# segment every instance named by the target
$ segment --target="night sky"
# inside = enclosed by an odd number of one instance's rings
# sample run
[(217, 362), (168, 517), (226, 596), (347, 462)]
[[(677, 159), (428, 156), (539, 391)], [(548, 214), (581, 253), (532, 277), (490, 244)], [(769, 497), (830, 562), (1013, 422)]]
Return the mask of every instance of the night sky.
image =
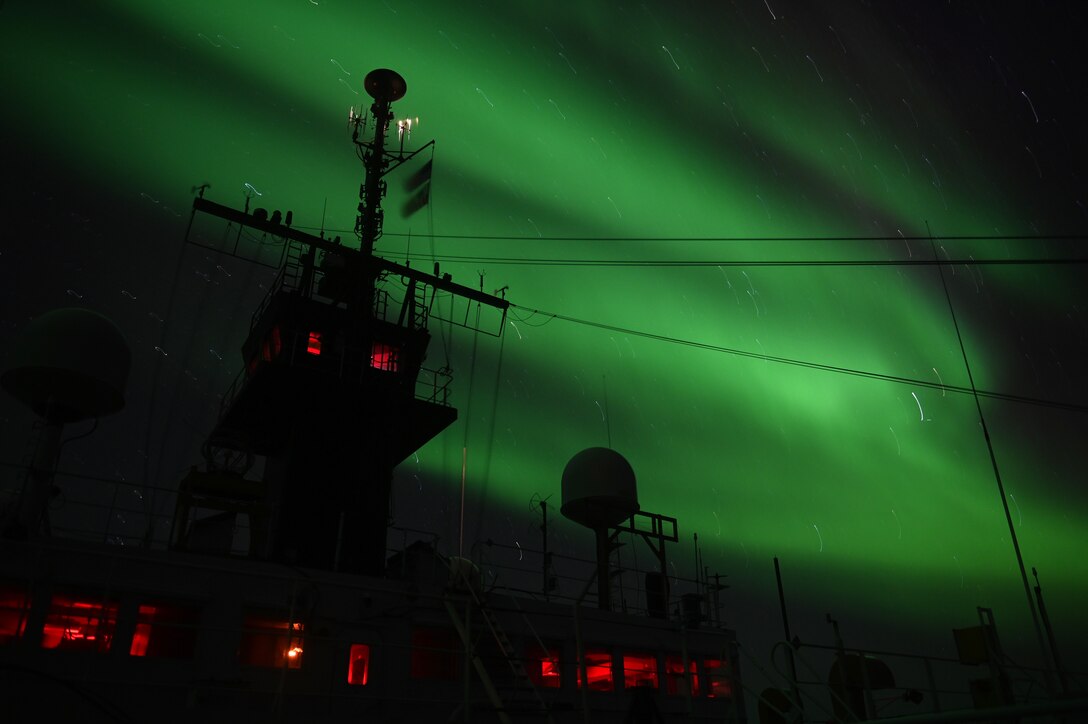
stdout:
[[(396, 523), (437, 532), (444, 552), (457, 553), (462, 450), (467, 460), (464, 549), (481, 540), (538, 549), (540, 517), (530, 503), (551, 496), (551, 547), (589, 555), (592, 535), (558, 516), (561, 469), (583, 447), (610, 445), (632, 462), (643, 509), (678, 517), (683, 544), (670, 549), (677, 575), (693, 573), (693, 532), (712, 571), (730, 575), (725, 616), (760, 655), (780, 629), (771, 557), (780, 556), (796, 634), (829, 644), (828, 611), (841, 621), (848, 644), (888, 647), (910, 640), (951, 654), (950, 628), (977, 623), (976, 605), (993, 607), (1005, 644), (1028, 663), (1038, 656), (1019, 572), (940, 269), (944, 275), (1028, 570), (1037, 566), (1066, 659), (1088, 643), (1082, 604), (1088, 597), (1088, 496), (1084, 489), (1088, 419), (1088, 302), (1081, 248), (1088, 218), (1084, 14), (1076, 3), (886, 3), (684, 2), (361, 2), (345, 0), (9, 3), (0, 6), (0, 42), (5, 92), (3, 240), (0, 244), (0, 366), (6, 366), (17, 332), (31, 317), (61, 306), (85, 306), (115, 319), (134, 349), (127, 408), (66, 447), (59, 467), (124, 482), (108, 534), (117, 541), (139, 540), (152, 513), (170, 518), (169, 488), (196, 462), (222, 395), (241, 368), (240, 344), (274, 271), (183, 243), (194, 187), (208, 183), (207, 199), (293, 211), (296, 226), (351, 241), (362, 170), (350, 144), (349, 107), (370, 104), (361, 82), (371, 68), (392, 67), (407, 79), (408, 95), (393, 106), (398, 118), (418, 118), (405, 149), (436, 140), (430, 206), (406, 219), (400, 214), (409, 167), (391, 176), (381, 256), (430, 270), (436, 261), (462, 285), (506, 292), (513, 306), (502, 338), (435, 330), (429, 362), (452, 365), (459, 421), (399, 467), (394, 487)], [(0, 402), (0, 451), (4, 463), (19, 463), (32, 419), (6, 394)], [(90, 516), (74, 483), (54, 516)], [(205, 217), (195, 237), (214, 244), (224, 225)], [(246, 252), (276, 259), (279, 250), (246, 235)], [(621, 551), (622, 565), (649, 564), (642, 544)], [(477, 546), (485, 566), (499, 555)]]

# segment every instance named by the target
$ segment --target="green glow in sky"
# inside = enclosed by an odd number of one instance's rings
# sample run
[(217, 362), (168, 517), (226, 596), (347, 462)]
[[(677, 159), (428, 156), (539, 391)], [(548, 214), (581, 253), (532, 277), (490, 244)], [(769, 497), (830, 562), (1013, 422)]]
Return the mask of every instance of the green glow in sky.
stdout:
[[(861, 7), (769, 13), (762, 1), (705, 18), (663, 4), (585, 3), (561, 13), (552, 3), (330, 2), (105, 2), (57, 17), (22, 3), (4, 7), (3, 58), (9, 73), (7, 106), (20, 141), (158, 219), (169, 232), (142, 253), (174, 263), (194, 185), (210, 182), (209, 198), (241, 207), (247, 182), (262, 193), (261, 206), (292, 209), (298, 226), (324, 227), (350, 237), (362, 170), (349, 145), (348, 108), (366, 101), (361, 78), (374, 67), (393, 67), (408, 80), (408, 95), (394, 106), (399, 116), (421, 119), (407, 146), (436, 139), (432, 205), (409, 219), (399, 218), (400, 179), (392, 176), (382, 254), (431, 266), (433, 253), (461, 284), (508, 289), (514, 309), (503, 341), (482, 338), (469, 400), (472, 336), (460, 332), (451, 349), (460, 422), (401, 466), (397, 515), (436, 527), (449, 539), (463, 444), (467, 441), (470, 534), (481, 509), (503, 521), (480, 536), (536, 542), (527, 505), (533, 494), (558, 496), (562, 466), (580, 448), (610, 443), (634, 465), (643, 508), (678, 517), (685, 538), (698, 531), (706, 554), (737, 588), (768, 589), (771, 556), (781, 556), (813, 606), (839, 600), (916, 624), (968, 625), (978, 604), (999, 606), (1009, 626), (1023, 630), (1027, 610), (974, 401), (960, 392), (872, 379), (675, 344), (533, 314), (531, 309), (717, 347), (963, 388), (970, 385), (935, 266), (757, 267), (757, 261), (861, 259), (910, 261), (932, 257), (926, 229), (939, 236), (1077, 232), (1084, 224), (1065, 166), (1034, 143), (1035, 88), (1001, 87), (1001, 57), (947, 69), (903, 28)], [(984, 391), (1085, 405), (1085, 297), (1074, 267), (956, 265), (945, 270), (975, 382)], [(1082, 619), (1074, 603), (1088, 596), (1088, 504), (1083, 491), (1085, 413), (984, 397), (982, 402), (1028, 567), (1038, 566), (1052, 596), (1055, 626), (1075, 629)], [(209, 358), (206, 347), (234, 350), (249, 309), (236, 309), (237, 319), (200, 332), (178, 312), (174, 335), (199, 338), (184, 365), (202, 379), (193, 394), (205, 419), (241, 362)], [(959, 259), (1069, 257), (1071, 248), (1034, 241), (938, 241), (939, 255)], [(478, 257), (722, 262), (704, 266), (548, 266), (498, 263)], [(68, 270), (40, 299), (61, 306), (66, 287), (118, 303), (116, 289)], [(888, 236), (888, 241), (675, 241), (670, 238)], [(255, 276), (238, 274), (213, 294), (258, 295)], [(577, 546), (589, 535), (556, 519), (559, 544)], [(189, 251), (187, 265), (215, 274), (214, 265)], [(1069, 125), (1051, 105), (1040, 112), (1047, 123)], [(123, 277), (139, 298), (142, 268)]]

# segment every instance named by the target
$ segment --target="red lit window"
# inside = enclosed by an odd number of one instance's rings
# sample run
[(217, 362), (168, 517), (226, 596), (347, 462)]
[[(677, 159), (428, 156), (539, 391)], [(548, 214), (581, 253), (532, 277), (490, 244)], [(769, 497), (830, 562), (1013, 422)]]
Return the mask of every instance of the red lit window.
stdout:
[(624, 688), (632, 688), (643, 686), (657, 689), (658, 683), (657, 660), (655, 655), (645, 654), (624, 653), (623, 658)]
[(398, 348), (388, 344), (380, 342), (374, 342), (372, 346), (372, 350), (370, 362), (372, 368), (380, 370), (393, 372), (397, 371), (399, 352)]
[[(585, 666), (589, 689), (595, 691), (614, 691), (612, 660), (611, 652), (604, 649), (588, 649), (585, 653)], [(577, 674), (578, 687), (582, 687), (581, 676), (581, 669), (580, 665)]]
[(707, 683), (707, 697), (712, 698), (728, 698), (732, 696), (732, 686), (728, 661), (716, 659), (707, 659), (702, 662)]
[(526, 673), (531, 682), (538, 688), (560, 688), (561, 683), (559, 650), (551, 647), (543, 649), (538, 645), (533, 645), (526, 650)]
[(357, 685), (366, 686), (368, 679), (369, 669), (370, 649), (369, 645), (363, 644), (352, 644), (350, 648), (348, 672), (347, 680), (349, 685)]
[(4, 644), (11, 640), (22, 636), (25, 631), (27, 618), (29, 611), (30, 599), (23, 588), (15, 586), (0, 586), (0, 644)]
[(690, 688), (691, 696), (698, 696), (700, 692), (695, 660), (689, 658), (688, 665), (688, 675), (685, 677), (682, 657), (674, 655), (667, 655), (665, 661), (666, 693), (670, 695), (686, 695)]
[(142, 656), (186, 659), (193, 657), (197, 635), (197, 626), (199, 622), (199, 610), (195, 607), (170, 604), (142, 604), (138, 609), (136, 626), (129, 652), (130, 656)]
[(243, 629), (238, 651), (239, 662), (245, 665), (276, 668), (285, 666), (291, 669), (302, 668), (304, 624), (257, 614), (247, 614), (243, 621)]
[(109, 650), (116, 622), (117, 607), (115, 603), (55, 594), (43, 627), (42, 647), (49, 649), (82, 650), (105, 652)]
[(310, 332), (309, 335), (307, 345), (307, 353), (313, 355), (320, 355), (322, 350), (321, 347), (321, 333), (317, 332)]
[(278, 326), (274, 326), (271, 331), (270, 337), (271, 355), (274, 358), (278, 357), (282, 350), (282, 340), (280, 331)]
[(425, 679), (456, 680), (459, 676), (459, 664), (462, 657), (460, 643), (453, 631), (444, 629), (424, 628), (413, 629), (411, 641), (411, 678)]

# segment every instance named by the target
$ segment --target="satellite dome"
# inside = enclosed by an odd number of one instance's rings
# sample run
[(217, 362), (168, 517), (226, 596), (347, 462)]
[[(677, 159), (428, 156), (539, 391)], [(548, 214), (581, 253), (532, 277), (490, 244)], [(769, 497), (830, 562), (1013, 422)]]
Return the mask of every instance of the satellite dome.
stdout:
[(370, 71), (364, 79), (364, 89), (376, 100), (380, 102), (393, 102), (402, 98), (406, 93), (406, 82), (403, 77), (393, 70), (381, 68)]
[(631, 466), (623, 456), (609, 448), (593, 447), (577, 453), (567, 464), (562, 475), (562, 514), (569, 519), (595, 530), (617, 525), (639, 510), (635, 475)]
[(82, 308), (64, 308), (45, 313), (29, 323), (15, 341), (11, 367), (0, 376), (0, 385), (14, 397), (50, 422), (63, 424), (113, 414), (124, 407), (124, 391), (131, 365), (131, 351), (123, 335), (114, 323), (100, 314)]

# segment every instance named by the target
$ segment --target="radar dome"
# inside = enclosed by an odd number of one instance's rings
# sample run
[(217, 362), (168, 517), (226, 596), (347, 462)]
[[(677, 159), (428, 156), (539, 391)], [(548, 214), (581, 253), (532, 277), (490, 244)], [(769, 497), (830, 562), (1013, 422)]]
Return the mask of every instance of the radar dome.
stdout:
[(14, 397), (50, 422), (68, 423), (118, 412), (124, 405), (124, 391), (131, 365), (131, 351), (123, 335), (113, 322), (98, 313), (78, 308), (64, 308), (43, 314), (28, 324), (16, 339), (11, 356), (11, 366), (0, 378), (0, 385)]
[(567, 464), (562, 475), (562, 514), (569, 519), (595, 530), (617, 525), (639, 511), (635, 475), (631, 466), (624, 457), (610, 448), (594, 447), (578, 452)]

